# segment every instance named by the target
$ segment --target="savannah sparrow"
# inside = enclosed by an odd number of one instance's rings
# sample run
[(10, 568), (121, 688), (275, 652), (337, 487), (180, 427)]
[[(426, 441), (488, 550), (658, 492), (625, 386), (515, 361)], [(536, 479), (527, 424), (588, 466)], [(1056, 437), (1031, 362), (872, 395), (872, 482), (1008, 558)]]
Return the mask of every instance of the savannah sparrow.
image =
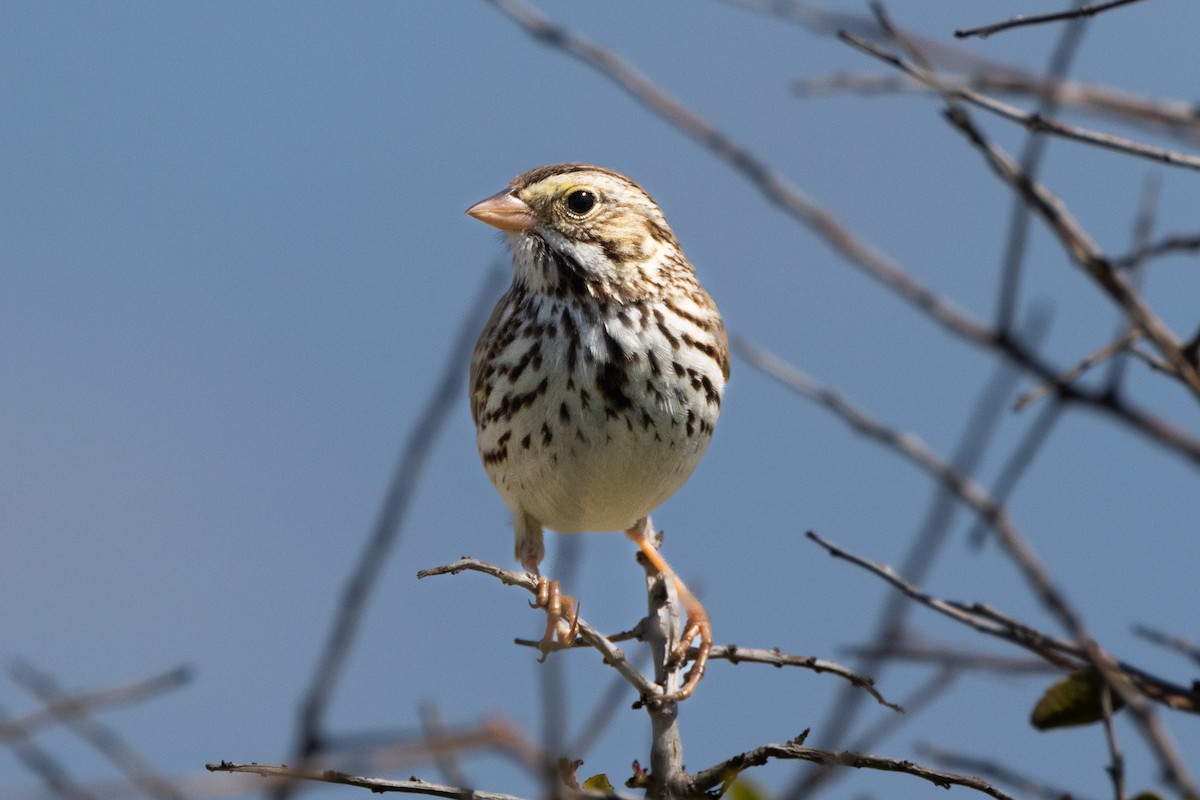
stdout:
[(505, 190), (472, 206), (466, 213), (505, 232), (513, 255), (513, 285), (497, 304), (476, 345), (471, 365), (470, 402), (484, 469), (513, 514), (516, 558), (539, 579), (538, 603), (549, 615), (542, 654), (575, 639), (576, 604), (537, 569), (544, 553), (543, 527), (560, 532), (625, 531), (659, 572), (673, 579), (687, 614), (687, 625), (671, 657), (682, 664), (691, 642), (699, 636), (698, 654), (681, 690), (657, 700), (682, 700), (690, 695), (703, 674), (712, 639), (707, 612), (656, 551), (649, 514), (686, 482), (710, 442), (729, 372), (727, 336), (718, 310), (701, 285), (656, 203), (637, 183), (611, 170), (585, 164), (560, 164), (537, 168), (515, 178)]

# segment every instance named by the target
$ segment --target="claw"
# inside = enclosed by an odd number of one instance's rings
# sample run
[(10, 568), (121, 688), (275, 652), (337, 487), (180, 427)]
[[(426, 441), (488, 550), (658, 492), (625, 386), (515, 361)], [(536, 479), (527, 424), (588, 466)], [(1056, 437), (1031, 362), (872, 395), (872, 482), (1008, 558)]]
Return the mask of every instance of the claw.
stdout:
[(545, 609), (547, 617), (545, 634), (539, 644), (540, 657), (539, 663), (544, 662), (550, 653), (573, 644), (578, 631), (578, 605), (573, 597), (562, 593), (560, 582), (539, 576), (536, 600), (530, 607)]
[(685, 674), (683, 686), (675, 692), (655, 699), (659, 702), (679, 702), (691, 696), (704, 674), (712, 644), (712, 635), (711, 626), (707, 613), (697, 602), (696, 607), (689, 609), (687, 620), (683, 635), (672, 652), (670, 657), (672, 664), (681, 665), (686, 661), (691, 642), (699, 637), (696, 656), (690, 670)]

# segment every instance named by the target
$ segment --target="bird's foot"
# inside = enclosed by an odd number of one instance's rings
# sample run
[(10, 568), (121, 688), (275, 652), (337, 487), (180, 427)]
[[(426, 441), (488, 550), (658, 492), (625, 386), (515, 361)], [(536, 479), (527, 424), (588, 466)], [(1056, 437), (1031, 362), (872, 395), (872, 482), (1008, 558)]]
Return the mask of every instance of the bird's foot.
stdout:
[(688, 604), (686, 622), (683, 633), (670, 655), (668, 661), (669, 666), (679, 666), (686, 662), (693, 641), (698, 638), (697, 651), (691, 667), (684, 677), (684, 683), (677, 691), (655, 698), (656, 702), (679, 702), (690, 697), (703, 677), (713, 642), (711, 624), (708, 614), (700, 603), (691, 597), (692, 602)]
[(539, 645), (541, 656), (538, 662), (544, 662), (550, 652), (572, 646), (578, 634), (578, 604), (574, 597), (562, 593), (560, 582), (538, 575), (537, 600), (530, 607), (545, 609), (547, 617), (546, 631)]

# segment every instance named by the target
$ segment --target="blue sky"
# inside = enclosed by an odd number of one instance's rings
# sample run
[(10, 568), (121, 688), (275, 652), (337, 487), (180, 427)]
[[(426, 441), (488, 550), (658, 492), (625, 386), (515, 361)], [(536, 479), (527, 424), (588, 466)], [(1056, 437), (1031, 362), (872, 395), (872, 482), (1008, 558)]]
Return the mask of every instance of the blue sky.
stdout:
[[(8, 3), (0, 35), (0, 560), (0, 659), (26, 658), (79, 690), (121, 683), (185, 662), (197, 675), (186, 689), (105, 717), (167, 775), (195, 774), (207, 760), (285, 761), (296, 707), (327, 631), (334, 603), (375, 517), (395, 459), (486, 271), (506, 254), (493, 232), (461, 212), (527, 168), (564, 160), (592, 161), (627, 173), (655, 195), (732, 331), (776, 352), (894, 426), (950, 454), (995, 361), (949, 336), (844, 262), (813, 234), (779, 212), (737, 174), (585, 66), (533, 41), (486, 3), (414, 1), (362, 3)], [(984, 321), (990, 317), (1012, 198), (924, 96), (793, 98), (792, 79), (881, 68), (843, 44), (720, 2), (588, 5), (543, 2), (547, 14), (614, 51), (766, 161), (923, 281)], [(802, 536), (810, 528), (875, 560), (900, 560), (934, 494), (930, 479), (738, 360), (715, 440), (696, 476), (655, 514), (672, 564), (705, 597), (718, 641), (845, 660), (842, 645), (864, 641), (886, 589), (867, 574), (828, 558)], [(434, 451), (331, 710), (331, 730), (417, 731), (421, 702), (436, 702), (453, 725), (499, 715), (537, 731), (540, 665), (511, 638), (536, 635), (542, 621), (519, 593), (475, 574), (417, 582), (415, 572), (468, 554), (513, 567), (508, 515), (478, 464), (464, 390)], [(1184, 684), (1194, 677), (1185, 661), (1132, 636), (1137, 622), (1196, 637), (1196, 468), (1095, 413), (1069, 411), (1012, 499), (1012, 516), (1104, 645), (1122, 658)], [(911, 758), (918, 740), (994, 756), (1095, 797), (1108, 794), (1099, 728), (1035, 734), (1026, 721), (1039, 681), (970, 677), (877, 752)], [(687, 762), (693, 769), (821, 723), (839, 684), (830, 676), (717, 663), (683, 711)], [(1058, 141), (1050, 143), (1043, 176), (1106, 250), (1126, 252), (1144, 180), (1162, 178), (1159, 232), (1193, 232), (1200, 194), (1194, 174)], [(1149, 96), (1195, 100), (1194, 7), (1183, 0), (1136, 4), (1093, 21), (1071, 75)], [(1114, 310), (1035, 224), (1022, 300), (1052, 311), (1045, 353), (1064, 366), (1109, 341)], [(1002, 554), (964, 541), (973, 521), (963, 512), (926, 588), (943, 597), (988, 603), (1046, 629), (1055, 628)], [(631, 626), (645, 605), (632, 547), (622, 536), (586, 535), (572, 586), (592, 624), (611, 631)], [(1150, 268), (1146, 299), (1183, 336), (1194, 333), (1200, 283), (1193, 259), (1168, 258)], [(1018, 9), (933, 2), (890, 6), (897, 23), (939, 39)], [(646, 759), (644, 715), (624, 710), (581, 770), (625, 778), (631, 758)], [(1040, 70), (1059, 30), (1048, 26), (961, 44), (974, 53)], [(1197, 407), (1184, 391), (1135, 364), (1129, 387), (1142, 402), (1196, 433)], [(610, 678), (593, 653), (561, 654), (576, 721)], [(110, 778), (114, 770), (59, 731), (40, 738), (82, 780)], [(532, 794), (531, 781), (498, 758), (468, 765), (479, 788)], [(1034, 416), (1006, 415), (979, 477), (990, 484)], [(910, 618), (929, 639), (1015, 654), (919, 609)], [(1150, 786), (1156, 772), (1134, 732), (1121, 723), (1132, 788)], [(916, 796), (911, 778), (853, 774), (856, 791)], [(928, 674), (914, 667), (889, 670), (879, 688), (900, 699)], [(1200, 752), (1200, 724), (1177, 715), (1167, 720), (1185, 755)], [(7, 753), (0, 753), (0, 791), (35, 784)], [(999, 144), (1016, 151), (1025, 135), (1008, 123), (980, 117)], [(15, 714), (34, 705), (13, 683), (0, 679), (0, 706)], [(1184, 145), (1100, 119), (1075, 120), (1172, 148)], [(786, 786), (795, 769), (784, 764), (758, 774), (769, 787)]]

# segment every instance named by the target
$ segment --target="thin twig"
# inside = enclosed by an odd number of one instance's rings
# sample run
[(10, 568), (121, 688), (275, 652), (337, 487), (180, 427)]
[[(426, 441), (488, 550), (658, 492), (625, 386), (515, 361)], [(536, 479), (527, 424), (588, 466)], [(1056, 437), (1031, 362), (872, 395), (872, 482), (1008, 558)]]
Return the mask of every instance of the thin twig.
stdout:
[(958, 38), (977, 36), (985, 38), (995, 33), (1020, 27), (1093, 16), (1099, 13), (1141, 1), (1139, 0), (1108, 0), (1064, 11), (1032, 16), (1019, 15), (1004, 21), (974, 28), (955, 30), (954, 35)]
[(836, 662), (811, 656), (799, 656), (782, 653), (777, 647), (768, 650), (739, 647), (735, 645), (714, 646), (710, 652), (709, 659), (726, 660), (733, 664), (744, 662), (766, 664), (780, 668), (787, 666), (808, 669), (820, 674), (827, 673), (842, 678), (855, 687), (866, 691), (880, 704), (894, 711), (904, 713), (904, 708), (885, 699), (875, 687), (875, 682), (872, 678), (861, 676), (849, 668)]
[(1150, 642), (1167, 648), (1183, 655), (1200, 666), (1200, 647), (1191, 640), (1185, 637), (1171, 635), (1146, 625), (1135, 625), (1134, 634)]
[[(1200, 157), (1156, 147), (1114, 135), (1072, 126), (1059, 122), (1051, 117), (1052, 111), (1027, 112), (972, 89), (943, 80), (926, 69), (900, 56), (888, 52), (875, 43), (845, 32), (839, 38), (858, 49), (896, 68), (932, 89), (976, 106), (991, 113), (1022, 125), (1034, 133), (1047, 133), (1071, 140), (1174, 166), (1200, 170)], [(1033, 175), (1026, 165), (1025, 171)]]
[(1124, 758), (1119, 745), (1113, 718), (1113, 692), (1108, 686), (1104, 686), (1100, 693), (1101, 706), (1103, 714), (1102, 720), (1105, 733), (1106, 742), (1110, 756), (1110, 763), (1106, 770), (1112, 782), (1114, 791), (1114, 800), (1126, 800), (1124, 773)]
[[(655, 696), (663, 693), (662, 689), (643, 675), (633, 665), (623, 652), (580, 617), (578, 621), (578, 636), (603, 655), (605, 662), (618, 671), (638, 692), (644, 701), (651, 701)], [(417, 578), (457, 574), (463, 571), (474, 571), (493, 576), (508, 585), (523, 588), (537, 596), (537, 579), (526, 573), (519, 573), (472, 558), (464, 557), (453, 563), (419, 571)]]
[(1131, 330), (1122, 336), (1081, 359), (1053, 380), (1042, 382), (1020, 396), (1014, 404), (1014, 411), (1022, 411), (1032, 403), (1052, 392), (1060, 385), (1074, 383), (1093, 367), (1106, 361), (1121, 351), (1126, 350), (1141, 337), (1139, 332)]
[(418, 780), (399, 781), (357, 776), (331, 770), (312, 770), (293, 768), (282, 765), (242, 764), (221, 761), (220, 763), (204, 765), (211, 772), (249, 773), (280, 780), (280, 786), (294, 786), (298, 780), (339, 784), (364, 788), (376, 793), (390, 792), (419, 794), (458, 800), (525, 800), (513, 795), (440, 785)]

